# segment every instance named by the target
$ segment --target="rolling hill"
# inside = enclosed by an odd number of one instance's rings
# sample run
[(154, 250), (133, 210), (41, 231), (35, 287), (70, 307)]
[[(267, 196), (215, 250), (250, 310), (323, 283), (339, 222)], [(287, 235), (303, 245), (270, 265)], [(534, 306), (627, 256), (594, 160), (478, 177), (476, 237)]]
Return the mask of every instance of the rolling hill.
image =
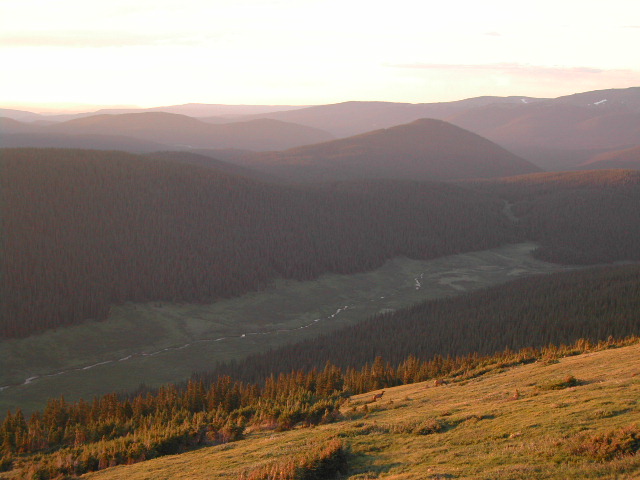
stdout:
[(135, 138), (126, 134), (109, 134), (96, 129), (96, 133), (74, 133), (72, 129), (67, 132), (58, 132), (45, 125), (24, 122), (5, 117), (0, 117), (0, 148), (21, 148), (25, 147), (42, 148), (77, 148), (107, 150), (121, 150), (139, 153), (157, 151), (169, 148), (162, 143)]
[(104, 114), (85, 117), (48, 125), (35, 125), (4, 118), (0, 127), (3, 147), (60, 147), (71, 148), (82, 145), (88, 148), (139, 151), (207, 149), (228, 149), (233, 148), (258, 151), (278, 150), (330, 140), (333, 136), (325, 132), (309, 127), (268, 119), (262, 119), (213, 125), (184, 115), (160, 112), (144, 112), (146, 113)]
[(33, 122), (42, 121), (46, 119), (46, 117), (42, 115), (35, 113), (27, 111), (14, 109), (0, 108), (0, 118), (8, 118), (19, 121), (28, 122)]
[(580, 168), (587, 169), (640, 169), (640, 146), (630, 148), (606, 152), (595, 156), (588, 161), (580, 165)]
[(145, 153), (164, 150), (170, 147), (163, 144), (122, 135), (103, 135), (95, 134), (73, 135), (50, 133), (17, 133), (13, 134), (2, 134), (0, 141), (0, 147), (5, 148), (53, 148), (76, 149), (118, 150), (136, 153)]
[(251, 156), (235, 161), (244, 165), (293, 180), (316, 181), (374, 178), (383, 178), (425, 180), (444, 180), (509, 176), (540, 171), (537, 167), (479, 136), (442, 121), (430, 119), (422, 119), (411, 123), (338, 140), (288, 150)]
[(127, 108), (104, 108), (94, 111), (58, 114), (40, 114), (4, 109), (0, 109), (0, 116), (6, 116), (20, 120), (24, 118), (28, 121), (45, 121), (49, 123), (55, 123), (104, 114), (116, 115), (120, 114), (161, 112), (179, 114), (194, 117), (214, 117), (228, 122), (237, 117), (269, 114), (275, 112), (304, 108), (304, 106), (274, 105), (235, 105), (215, 104), (189, 103), (187, 104), (163, 106), (146, 108), (131, 107)]
[(611, 150), (631, 147), (640, 144), (640, 87), (625, 89), (615, 89), (589, 92), (524, 104), (492, 104), (466, 110), (447, 117), (447, 121), (479, 134), (499, 144), (545, 169), (554, 171), (575, 169), (595, 155)]
[(602, 109), (623, 107), (631, 111), (640, 112), (640, 87), (629, 87), (631, 88), (613, 89), (607, 89), (584, 92), (558, 97), (554, 102), (562, 104), (592, 107)]
[(313, 106), (299, 109), (294, 111), (277, 112), (266, 114), (254, 115), (250, 118), (269, 118), (311, 126), (330, 132), (338, 137), (348, 137), (383, 128), (387, 128), (425, 118), (445, 119), (461, 111), (489, 104), (508, 104), (539, 101), (538, 99), (527, 97), (500, 97), (485, 96), (450, 102), (416, 104), (404, 103), (365, 101), (351, 101), (334, 104)]
[(5, 135), (25, 133), (38, 132), (42, 130), (41, 126), (36, 126), (29, 123), (8, 117), (0, 117), (0, 130), (4, 144)]
[(615, 108), (597, 108), (544, 102), (532, 105), (525, 108), (523, 106), (493, 105), (467, 111), (448, 119), (452, 123), (480, 134), (508, 148), (514, 146), (524, 147), (541, 146), (548, 148), (559, 148), (567, 150), (605, 148), (637, 144), (640, 140), (640, 112), (630, 111), (626, 107)]
[(214, 125), (183, 115), (160, 112), (147, 112), (116, 115), (100, 115), (73, 120), (53, 125), (47, 129), (52, 132), (70, 134), (95, 134), (124, 135), (168, 145), (173, 149), (210, 148), (238, 148), (250, 150), (276, 150), (329, 140), (333, 137), (329, 134), (309, 127), (267, 119), (261, 119), (244, 122)]
[[(260, 181), (268, 181), (273, 183), (284, 182), (280, 179), (252, 169), (243, 167), (230, 162), (214, 158), (210, 156), (189, 151), (155, 151), (148, 155), (153, 158), (161, 158), (167, 160), (205, 167), (213, 169), (219, 172), (229, 174), (235, 176), (245, 177)], [(210, 151), (212, 155), (223, 151)], [(244, 151), (245, 156), (248, 152)]]
[(213, 104), (189, 103), (190, 104), (153, 107), (145, 110), (148, 111), (165, 112), (186, 115), (193, 117), (201, 117), (214, 116), (231, 118), (252, 115), (261, 115), (275, 112), (295, 110), (306, 107), (304, 106), (282, 105), (235, 105)]

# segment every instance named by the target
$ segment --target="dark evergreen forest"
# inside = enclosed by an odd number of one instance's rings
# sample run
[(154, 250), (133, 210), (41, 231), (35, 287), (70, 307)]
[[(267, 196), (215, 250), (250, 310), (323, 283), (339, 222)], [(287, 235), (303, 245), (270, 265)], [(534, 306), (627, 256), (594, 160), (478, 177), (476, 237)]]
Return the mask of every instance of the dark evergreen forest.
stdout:
[(106, 319), (110, 305), (128, 301), (154, 301), (209, 302), (262, 288), (275, 278), (312, 279), (325, 272), (352, 273), (380, 266), (386, 259), (400, 255), (422, 259), (497, 246), (519, 238), (501, 211), (501, 203), (486, 194), (443, 183), (388, 181), (363, 181), (300, 187), (265, 184), (215, 169), (117, 152), (43, 149), (8, 149), (1, 151), (0, 203), (2, 207), (1, 312), (0, 337), (17, 337), (90, 319)]
[[(387, 259), (400, 255), (422, 259), (488, 248), (526, 239), (537, 241), (541, 246), (535, 254), (542, 260), (565, 263), (594, 263), (640, 259), (640, 214), (640, 172), (619, 170), (541, 174), (459, 184), (383, 180), (338, 182), (303, 186), (269, 184), (228, 172), (221, 167), (207, 168), (165, 158), (132, 155), (120, 152), (44, 149), (6, 149), (0, 151), (0, 196), (1, 218), (0, 337), (20, 337), (51, 328), (107, 317), (111, 305), (129, 301), (209, 302), (258, 290), (277, 278), (312, 279), (325, 272), (354, 273), (378, 267)], [(511, 223), (502, 210), (506, 203), (519, 221)]]
[(541, 244), (541, 248), (535, 254), (538, 258), (551, 262), (573, 264), (592, 264), (625, 260), (640, 260), (640, 215), (637, 210), (640, 203), (640, 170), (600, 170), (595, 171), (535, 174), (474, 183), (480, 191), (494, 194), (511, 203), (513, 214), (518, 217), (524, 236)]
[(380, 356), (394, 363), (400, 362), (410, 354), (422, 359), (473, 354), (484, 355), (507, 349), (515, 350), (527, 347), (540, 347), (551, 344), (570, 344), (581, 338), (596, 341), (640, 334), (640, 266), (628, 265), (592, 269), (524, 278), (502, 285), (451, 298), (426, 302), (393, 312), (378, 315), (356, 325), (338, 330), (326, 335), (249, 357), (241, 362), (222, 365), (212, 372), (198, 374), (195, 378), (206, 379), (226, 374), (249, 381), (263, 380), (273, 373), (304, 369), (321, 368), (328, 361), (343, 368), (360, 367)]

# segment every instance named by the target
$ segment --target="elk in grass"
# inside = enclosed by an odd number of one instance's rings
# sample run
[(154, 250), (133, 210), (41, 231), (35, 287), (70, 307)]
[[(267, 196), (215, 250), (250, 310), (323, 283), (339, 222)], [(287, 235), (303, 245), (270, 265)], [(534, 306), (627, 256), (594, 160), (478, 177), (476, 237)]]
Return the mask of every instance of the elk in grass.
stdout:
[(377, 394), (374, 394), (373, 397), (372, 402), (378, 401), (376, 400), (382, 397), (385, 392), (384, 390)]

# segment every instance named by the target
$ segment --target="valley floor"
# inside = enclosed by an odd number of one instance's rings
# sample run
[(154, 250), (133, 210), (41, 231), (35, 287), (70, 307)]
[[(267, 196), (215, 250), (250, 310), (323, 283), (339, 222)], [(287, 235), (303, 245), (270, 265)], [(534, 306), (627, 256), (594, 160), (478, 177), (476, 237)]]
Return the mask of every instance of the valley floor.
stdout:
[(67, 400), (85, 399), (114, 391), (133, 390), (143, 383), (152, 386), (185, 380), (192, 372), (211, 369), (217, 361), (236, 359), (357, 323), (381, 311), (398, 309), (421, 301), (453, 295), (506, 282), (523, 276), (561, 271), (568, 267), (534, 260), (529, 253), (537, 246), (532, 243), (522, 243), (484, 251), (472, 252), (425, 261), (397, 257), (374, 271), (352, 275), (327, 274), (311, 282), (280, 281), (267, 290), (217, 302), (209, 305), (156, 303), (115, 305), (108, 320), (49, 331), (23, 339), (0, 341), (0, 412), (19, 407), (27, 413), (42, 408), (49, 397), (64, 395)]
[[(628, 480), (640, 478), (640, 455), (637, 451), (640, 440), (640, 343), (631, 346), (610, 349), (516, 367), (497, 367), (475, 377), (472, 371), (466, 380), (435, 387), (433, 382), (416, 384), (387, 389), (381, 399), (373, 402), (373, 392), (352, 397), (343, 407), (341, 418), (334, 423), (312, 428), (298, 428), (288, 432), (268, 430), (249, 432), (245, 440), (127, 466), (116, 467), (84, 476), (87, 480), (237, 479), (242, 473), (310, 451), (332, 438), (340, 438), (348, 450), (349, 473), (342, 478), (362, 480), (382, 478), (398, 480), (437, 479), (611, 479)], [(568, 377), (575, 378), (574, 387), (563, 384)], [(635, 455), (625, 453), (625, 446), (636, 451)]]

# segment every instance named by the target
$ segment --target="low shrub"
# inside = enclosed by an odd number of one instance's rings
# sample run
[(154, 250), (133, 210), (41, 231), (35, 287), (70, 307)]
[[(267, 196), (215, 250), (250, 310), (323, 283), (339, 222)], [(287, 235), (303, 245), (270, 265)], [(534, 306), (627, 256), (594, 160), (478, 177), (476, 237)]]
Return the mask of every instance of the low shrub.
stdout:
[(580, 382), (572, 375), (567, 375), (564, 379), (552, 381), (542, 384), (538, 385), (539, 390), (560, 390), (571, 387), (578, 386)]
[(241, 474), (238, 480), (320, 480), (330, 478), (336, 475), (346, 473), (347, 467), (347, 453), (343, 442), (337, 439), (333, 439), (317, 448), (317, 447), (295, 457), (280, 461), (275, 461), (252, 470)]
[(571, 453), (575, 455), (586, 456), (601, 462), (614, 460), (614, 459), (637, 454), (640, 450), (640, 428), (636, 425), (632, 425), (600, 434), (596, 434), (578, 441), (571, 449)]

